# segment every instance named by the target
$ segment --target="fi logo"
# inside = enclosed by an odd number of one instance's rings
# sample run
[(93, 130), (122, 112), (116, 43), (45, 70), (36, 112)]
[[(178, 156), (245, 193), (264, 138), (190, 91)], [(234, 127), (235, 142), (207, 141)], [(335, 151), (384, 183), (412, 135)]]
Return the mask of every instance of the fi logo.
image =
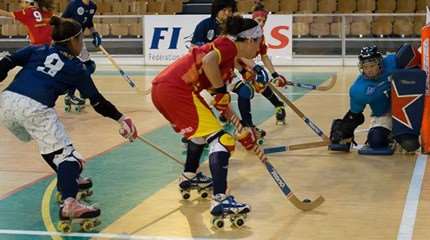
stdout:
[(177, 49), (179, 37), (180, 36), (181, 28), (179, 27), (154, 27), (154, 31), (152, 35), (152, 39), (150, 49), (159, 49), (160, 47), (160, 42), (162, 46), (166, 46), (168, 41), (168, 49)]

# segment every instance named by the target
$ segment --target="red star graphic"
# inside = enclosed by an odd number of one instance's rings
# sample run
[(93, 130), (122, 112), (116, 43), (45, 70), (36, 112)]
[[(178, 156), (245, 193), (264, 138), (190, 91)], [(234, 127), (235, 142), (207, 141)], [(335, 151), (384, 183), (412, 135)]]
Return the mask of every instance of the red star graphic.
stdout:
[(417, 100), (423, 95), (421, 94), (420, 94), (399, 95), (395, 81), (393, 81), (393, 86), (391, 90), (391, 94), (392, 106), (396, 106), (397, 107), (392, 107), (392, 117), (401, 123), (405, 126), (411, 129), (413, 128), (409, 118), (406, 112), (406, 108)]

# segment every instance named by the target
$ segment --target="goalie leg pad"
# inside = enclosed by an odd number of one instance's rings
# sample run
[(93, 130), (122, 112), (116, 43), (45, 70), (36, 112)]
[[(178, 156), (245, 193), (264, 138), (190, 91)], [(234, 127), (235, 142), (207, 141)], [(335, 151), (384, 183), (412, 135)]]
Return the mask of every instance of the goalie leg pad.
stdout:
[(367, 143), (370, 148), (375, 148), (373, 149), (381, 148), (385, 148), (389, 146), (389, 145), (392, 141), (390, 136), (391, 132), (390, 130), (384, 127), (374, 127), (369, 130), (367, 138)]
[(420, 66), (420, 60), (421, 56), (417, 49), (412, 46), (411, 44), (405, 43), (400, 47), (396, 53), (396, 61), (398, 68), (403, 68), (407, 69), (412, 68), (416, 68)]
[(380, 156), (387, 155), (393, 155), (395, 149), (395, 145), (393, 144), (386, 147), (380, 148), (372, 148), (366, 145), (359, 149), (358, 152), (361, 155), (382, 155)]
[(395, 137), (395, 140), (399, 143), (402, 148), (408, 152), (414, 152), (420, 148), (419, 136), (412, 134), (403, 134)]

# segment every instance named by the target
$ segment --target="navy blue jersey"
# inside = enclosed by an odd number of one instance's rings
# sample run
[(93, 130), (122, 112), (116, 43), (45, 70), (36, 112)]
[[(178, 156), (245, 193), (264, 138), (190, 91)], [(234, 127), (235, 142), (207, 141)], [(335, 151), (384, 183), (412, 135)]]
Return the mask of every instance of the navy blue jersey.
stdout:
[(15, 53), (7, 57), (16, 65), (22, 67), (6, 90), (14, 92), (31, 98), (49, 107), (53, 107), (59, 95), (63, 95), (69, 88), (76, 88), (85, 96), (89, 98), (92, 104), (98, 102), (101, 96), (94, 84), (84, 64), (76, 57), (70, 55), (65, 47), (53, 45), (31, 46), (19, 50)]
[(97, 9), (96, 4), (92, 1), (90, 1), (88, 5), (84, 4), (81, 0), (71, 0), (63, 13), (62, 17), (67, 18), (71, 18), (81, 23), (83, 30), (94, 27), (93, 21), (93, 17), (95, 14)]
[(216, 20), (216, 18), (209, 17), (201, 21), (196, 27), (193, 34), (193, 39), (192, 37), (191, 43), (195, 45), (200, 46), (213, 41), (216, 37), (220, 35), (220, 26), (219, 28), (220, 23)]

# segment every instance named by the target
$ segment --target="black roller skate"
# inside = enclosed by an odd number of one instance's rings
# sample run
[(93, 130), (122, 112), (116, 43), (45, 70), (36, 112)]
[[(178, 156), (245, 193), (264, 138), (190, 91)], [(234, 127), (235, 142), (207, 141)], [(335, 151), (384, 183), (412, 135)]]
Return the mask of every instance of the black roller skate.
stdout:
[(266, 132), (262, 129), (256, 128), (258, 127), (253, 127), (253, 130), (255, 134), (257, 144), (261, 145), (264, 144), (264, 137), (266, 136)]
[(60, 221), (58, 225), (58, 229), (62, 232), (68, 233), (72, 231), (73, 226), (74, 222), (80, 224), (80, 231), (87, 232), (91, 231), (95, 227), (101, 223), (97, 218), (100, 216), (101, 210), (93, 206), (89, 206), (84, 204), (73, 198), (67, 198), (64, 203), (60, 208), (59, 213), (59, 217)]
[(285, 118), (286, 120), (286, 112), (284, 106), (278, 106), (280, 107), (276, 107), (275, 109), (276, 125), (285, 125), (286, 123)]
[[(78, 180), (79, 187), (79, 191), (76, 198), (79, 200), (83, 200), (86, 201), (88, 197), (92, 196), (93, 195), (93, 191), (91, 189), (93, 185), (91, 178), (85, 177), (80, 177)], [(57, 192), (56, 194), (56, 198), (57, 202), (61, 204), (63, 203), (62, 196), (60, 192)]]
[(212, 178), (206, 176), (201, 172), (198, 173), (191, 177), (188, 175), (192, 175), (194, 173), (183, 173), (181, 177), (180, 176), (180, 181), (179, 185), (181, 194), (183, 199), (189, 199), (190, 197), (191, 190), (197, 190), (197, 191), (202, 198), (207, 198), (212, 188)]
[(72, 109), (77, 112), (81, 112), (81, 111), (85, 106), (85, 100), (80, 98), (73, 95), (66, 94), (64, 99), (65, 105), (65, 111), (67, 112), (71, 112)]
[(220, 229), (224, 227), (224, 219), (229, 218), (233, 227), (242, 227), (245, 223), (247, 216), (251, 209), (249, 205), (245, 203), (241, 203), (236, 201), (233, 196), (229, 195), (222, 194), (218, 194), (213, 197), (212, 203), (211, 214), (213, 216), (212, 223), (215, 228)]

